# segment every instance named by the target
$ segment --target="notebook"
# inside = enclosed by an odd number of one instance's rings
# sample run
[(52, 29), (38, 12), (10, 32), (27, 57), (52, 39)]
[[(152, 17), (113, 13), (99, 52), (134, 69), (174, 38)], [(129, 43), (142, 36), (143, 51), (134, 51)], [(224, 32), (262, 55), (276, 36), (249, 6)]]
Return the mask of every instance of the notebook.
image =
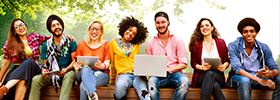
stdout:
[(99, 57), (89, 56), (77, 56), (77, 60), (82, 62), (82, 66), (86, 66), (95, 67), (95, 64), (98, 60), (99, 62)]
[(153, 76), (162, 77), (166, 77), (167, 71), (166, 72), (167, 68), (167, 56), (150, 55), (143, 55), (139, 54), (141, 55), (134, 55), (134, 75), (143, 76)]

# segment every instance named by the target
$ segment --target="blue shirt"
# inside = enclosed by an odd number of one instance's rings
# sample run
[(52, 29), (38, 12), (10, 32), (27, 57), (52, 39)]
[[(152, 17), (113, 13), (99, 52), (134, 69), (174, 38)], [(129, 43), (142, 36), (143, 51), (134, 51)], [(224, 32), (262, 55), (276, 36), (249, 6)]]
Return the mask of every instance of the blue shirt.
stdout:
[(246, 49), (245, 42), (244, 44), (245, 40), (243, 43), (243, 49), (245, 53), (245, 56), (242, 58), (244, 62), (243, 61), (245, 69), (245, 70), (250, 73), (250, 74), (255, 75), (260, 68), (260, 62), (258, 58), (258, 50), (257, 52), (258, 45), (257, 47), (256, 42), (253, 48), (253, 50), (252, 50), (250, 55), (247, 54)]
[[(70, 41), (70, 47), (68, 49), (66, 56), (62, 56), (59, 60), (58, 58), (57, 60), (59, 67), (59, 69), (62, 70), (63, 68), (67, 68), (71, 63), (72, 61), (71, 57), (71, 53), (75, 52), (77, 47), (77, 46), (76, 42), (74, 42)], [(44, 43), (43, 43), (41, 51), (41, 59), (46, 60), (48, 59), (46, 58), (48, 58), (46, 54), (47, 52), (47, 42), (46, 42)], [(63, 55), (65, 51), (62, 51), (62, 53)], [(55, 47), (57, 47), (56, 44)]]

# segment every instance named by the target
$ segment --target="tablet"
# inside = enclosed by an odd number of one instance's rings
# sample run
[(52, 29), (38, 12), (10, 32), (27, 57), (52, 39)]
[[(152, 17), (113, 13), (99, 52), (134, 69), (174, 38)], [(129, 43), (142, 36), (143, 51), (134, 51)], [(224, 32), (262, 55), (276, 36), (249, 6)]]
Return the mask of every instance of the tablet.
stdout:
[(86, 66), (95, 67), (95, 63), (99, 61), (99, 57), (89, 56), (77, 56), (77, 60), (82, 62), (82, 66)]
[(221, 59), (219, 58), (204, 58), (204, 63), (208, 63), (213, 67), (210, 69), (217, 70), (219, 70), (217, 68), (220, 64), (221, 66)]
[(53, 74), (60, 73), (60, 71), (50, 71), (48, 72), (43, 72), (43, 74), (48, 74), (51, 73), (49, 74), (55, 73)]

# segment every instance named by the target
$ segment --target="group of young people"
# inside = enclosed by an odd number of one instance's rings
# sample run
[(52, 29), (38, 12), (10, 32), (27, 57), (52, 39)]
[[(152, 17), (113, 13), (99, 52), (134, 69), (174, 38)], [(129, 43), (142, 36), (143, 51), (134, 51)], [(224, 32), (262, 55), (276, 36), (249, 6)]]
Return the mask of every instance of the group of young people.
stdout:
[[(278, 67), (273, 58), (269, 47), (265, 44), (255, 39), (260, 30), (260, 26), (256, 20), (252, 18), (245, 18), (240, 21), (237, 28), (241, 35), (236, 41), (229, 43), (228, 48), (210, 19), (202, 18), (198, 23), (193, 33), (188, 47), (191, 53), (191, 57), (190, 61), (194, 72), (191, 84), (188, 77), (181, 71), (187, 67), (188, 61), (184, 42), (181, 38), (168, 29), (170, 24), (168, 15), (164, 12), (157, 12), (154, 17), (155, 25), (158, 32), (159, 33), (147, 40), (146, 51), (146, 55), (163, 55), (167, 56), (167, 77), (161, 77), (152, 76), (148, 78), (145, 76), (134, 76), (134, 55), (139, 54), (139, 45), (144, 42), (148, 35), (148, 31), (144, 24), (132, 16), (123, 18), (118, 26), (120, 38), (114, 38), (109, 42), (105, 40), (105, 35), (102, 22), (96, 21), (89, 23), (84, 36), (84, 40), (77, 45), (73, 36), (64, 34), (64, 24), (61, 18), (55, 15), (49, 16), (46, 23), (47, 29), (53, 36), (47, 36), (35, 33), (27, 34), (27, 25), (21, 19), (15, 19), (10, 27), (9, 32), (8, 39), (5, 43), (3, 52), (4, 54), (4, 60), (0, 75), (1, 84), (0, 93), (0, 98), (4, 100), (19, 99), (40, 100), (41, 89), (49, 85), (62, 86), (59, 100), (69, 100), (71, 88), (76, 78), (80, 87), (80, 99), (84, 100), (88, 99), (93, 100), (98, 100), (98, 96), (96, 92), (96, 87), (101, 86), (105, 86), (109, 83), (115, 83), (115, 91), (114, 98), (117, 100), (125, 100), (127, 89), (133, 86), (141, 100), (160, 100), (160, 88), (165, 87), (175, 88), (173, 100), (185, 100), (189, 87), (201, 88), (201, 100), (209, 100), (211, 95), (218, 100), (224, 100), (226, 99), (221, 90), (225, 86), (229, 86), (238, 90), (240, 99), (245, 100), (250, 100), (251, 96), (251, 90), (255, 88), (260, 89), (273, 89), (273, 99), (280, 99), (280, 92), (279, 88), (280, 82)], [(94, 56), (99, 57), (99, 61), (95, 63), (95, 67), (89, 66), (82, 66), (82, 63), (75, 58), (78, 56)], [(217, 66), (217, 70), (212, 70), (212, 66), (203, 59), (208, 57), (213, 58), (221, 58), (222, 65)], [(228, 68), (231, 63), (231, 69), (226, 85), (224, 71)], [(10, 64), (13, 63), (13, 67), (6, 76), (4, 80), (2, 80)], [(43, 60), (43, 64), (38, 63), (40, 54)], [(60, 71), (56, 73), (46, 73), (51, 71)], [(42, 45), (41, 53), (38, 45)]]

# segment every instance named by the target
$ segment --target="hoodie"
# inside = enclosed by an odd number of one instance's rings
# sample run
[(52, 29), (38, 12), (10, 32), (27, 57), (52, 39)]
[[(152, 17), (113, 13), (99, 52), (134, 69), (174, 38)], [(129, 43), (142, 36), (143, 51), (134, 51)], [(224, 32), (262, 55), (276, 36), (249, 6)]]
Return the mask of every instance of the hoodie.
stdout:
[[(228, 48), (228, 52), (229, 52), (231, 68), (232, 68), (230, 72), (229, 71), (229, 76), (227, 80), (227, 85), (231, 87), (232, 87), (232, 76), (238, 74), (238, 72), (242, 69), (246, 71), (243, 61), (243, 57), (247, 54), (246, 53), (243, 49), (244, 38), (243, 37), (239, 37), (233, 42), (229, 43)], [(255, 41), (255, 42), (258, 48), (256, 48), (258, 52), (258, 59), (261, 67), (260, 69), (264, 67), (266, 65), (270, 70), (274, 70), (274, 69), (278, 70), (278, 66), (275, 62), (273, 58), (272, 53), (267, 44), (259, 42), (256, 38)]]

